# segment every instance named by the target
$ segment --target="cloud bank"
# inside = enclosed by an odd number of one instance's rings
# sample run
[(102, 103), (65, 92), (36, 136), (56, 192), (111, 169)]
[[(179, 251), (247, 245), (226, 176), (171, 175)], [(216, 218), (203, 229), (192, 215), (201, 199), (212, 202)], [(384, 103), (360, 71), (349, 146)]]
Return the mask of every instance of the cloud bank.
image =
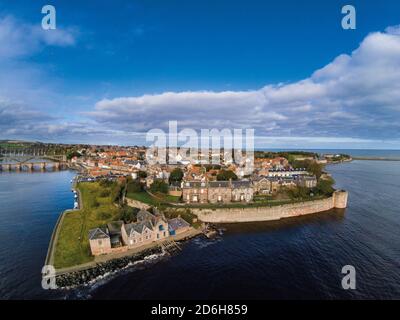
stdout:
[(167, 120), (178, 120), (180, 126), (195, 128), (255, 128), (257, 135), (264, 136), (323, 137), (349, 137), (357, 139), (400, 139), (400, 27), (388, 27), (385, 32), (370, 33), (362, 42), (358, 48), (349, 55), (345, 54), (339, 56), (326, 66), (314, 72), (309, 78), (293, 83), (269, 85), (257, 90), (249, 91), (235, 91), (215, 92), (210, 91), (188, 92), (172, 92), (136, 97), (123, 97), (112, 99), (103, 99), (97, 103), (94, 110), (88, 114), (98, 122), (109, 128), (122, 128), (127, 131), (140, 131), (155, 128), (166, 128)]
[[(366, 147), (383, 143), (389, 147), (400, 148), (400, 26), (387, 27), (386, 32), (373, 32), (366, 36), (357, 49), (350, 54), (342, 54), (325, 66), (311, 74), (308, 78), (292, 83), (270, 84), (258, 89), (246, 91), (200, 91), (168, 92), (131, 97), (119, 97), (99, 100), (91, 111), (85, 113), (81, 121), (70, 122), (60, 121), (58, 128), (54, 127), (53, 121), (40, 121), (38, 128), (28, 128), (39, 137), (46, 137), (46, 134), (65, 139), (78, 141), (84, 132), (96, 142), (96, 136), (105, 138), (101, 142), (129, 143), (128, 139), (141, 136), (148, 130), (156, 128), (167, 129), (169, 120), (177, 120), (179, 128), (254, 128), (259, 142), (271, 145), (278, 142), (288, 146), (310, 146), (321, 147), (323, 142), (346, 146)], [(36, 38), (30, 42), (29, 47), (36, 48), (42, 43), (49, 45), (73, 45), (75, 39), (55, 36), (51, 38), (36, 35), (31, 29)], [(12, 131), (15, 136), (26, 131), (26, 125), (30, 120), (24, 117), (24, 122), (17, 117), (5, 122), (0, 122), (0, 128)], [(27, 53), (15, 43), (24, 35), (17, 33), (11, 36), (12, 45), (0, 52), (0, 57), (19, 56)], [(0, 49), (4, 40), (4, 34), (10, 33), (7, 26), (12, 25), (13, 21), (7, 18), (0, 21)]]

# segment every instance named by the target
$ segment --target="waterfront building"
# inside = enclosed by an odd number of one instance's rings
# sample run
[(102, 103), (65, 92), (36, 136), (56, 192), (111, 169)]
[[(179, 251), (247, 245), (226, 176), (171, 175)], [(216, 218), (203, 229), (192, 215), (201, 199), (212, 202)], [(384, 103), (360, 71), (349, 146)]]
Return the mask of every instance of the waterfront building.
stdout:
[(111, 252), (111, 241), (108, 230), (104, 228), (94, 228), (96, 229), (91, 229), (89, 232), (89, 241), (92, 254), (95, 255), (105, 254)]
[(208, 199), (208, 192), (207, 183), (204, 181), (184, 181), (186, 182), (182, 182), (182, 193), (183, 201), (187, 203), (207, 203)]
[(272, 186), (271, 181), (267, 178), (263, 176), (257, 176), (252, 180), (253, 184), (254, 193), (259, 194), (271, 194), (272, 192)]
[(187, 231), (191, 228), (190, 224), (181, 218), (179, 217), (171, 219), (168, 220), (168, 230), (170, 235), (177, 235), (183, 233)]
[(239, 181), (232, 181), (231, 183), (232, 201), (237, 202), (250, 202), (253, 198), (254, 189), (250, 181), (246, 180), (243, 180)]
[(253, 187), (250, 181), (244, 180), (240, 180), (238, 181), (185, 181), (182, 185), (182, 189), (183, 201), (187, 203), (219, 203), (240, 202), (250, 202), (253, 198)]
[(298, 186), (309, 188), (313, 188), (317, 186), (317, 178), (314, 176), (310, 176), (302, 175), (297, 177), (296, 182)]
[(158, 213), (153, 214), (145, 210), (140, 210), (137, 215), (137, 223), (124, 224), (121, 229), (121, 233), (124, 244), (130, 248), (137, 247), (143, 245), (169, 237), (168, 228), (168, 223), (164, 216)]

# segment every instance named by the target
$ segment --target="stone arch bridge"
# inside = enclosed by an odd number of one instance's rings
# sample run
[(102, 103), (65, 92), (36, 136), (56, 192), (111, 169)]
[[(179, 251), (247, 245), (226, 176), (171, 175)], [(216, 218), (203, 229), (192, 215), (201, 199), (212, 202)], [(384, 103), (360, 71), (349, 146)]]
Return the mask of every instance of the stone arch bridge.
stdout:
[(36, 169), (44, 170), (52, 168), (54, 170), (58, 170), (63, 169), (67, 167), (67, 160), (65, 155), (49, 155), (42, 152), (36, 152), (26, 153), (21, 151), (19, 152), (6, 152), (2, 151), (4, 152), (0, 152), (0, 171), (9, 171), (13, 170), (18, 171), (25, 169), (32, 171)]

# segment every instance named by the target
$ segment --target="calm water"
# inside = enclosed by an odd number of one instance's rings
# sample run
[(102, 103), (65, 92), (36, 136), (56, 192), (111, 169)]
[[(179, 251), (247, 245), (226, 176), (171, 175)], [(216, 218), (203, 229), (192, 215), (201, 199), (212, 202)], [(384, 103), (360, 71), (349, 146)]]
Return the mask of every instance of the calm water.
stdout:
[[(221, 238), (209, 241), (198, 238), (187, 242), (180, 253), (172, 257), (164, 257), (157, 262), (139, 266), (79, 291), (69, 292), (66, 297), (75, 298), (112, 299), (123, 298), (135, 299), (244, 298), (266, 299), (311, 298), (376, 298), (387, 299), (400, 298), (400, 211), (398, 204), (400, 189), (400, 162), (364, 161), (329, 166), (329, 171), (334, 175), (338, 187), (347, 189), (350, 193), (349, 206), (345, 213), (338, 211), (274, 222), (233, 225), (225, 225), (226, 230)], [(74, 173), (65, 171), (53, 173), (40, 173), (0, 174), (0, 298), (62, 298), (66, 296), (66, 292), (48, 292), (41, 289), (40, 271), (45, 257), (48, 243), (57, 216), (63, 209), (71, 207), (73, 201), (69, 182)], [(341, 288), (341, 267), (348, 264), (353, 265), (357, 271), (357, 291), (346, 291)]]

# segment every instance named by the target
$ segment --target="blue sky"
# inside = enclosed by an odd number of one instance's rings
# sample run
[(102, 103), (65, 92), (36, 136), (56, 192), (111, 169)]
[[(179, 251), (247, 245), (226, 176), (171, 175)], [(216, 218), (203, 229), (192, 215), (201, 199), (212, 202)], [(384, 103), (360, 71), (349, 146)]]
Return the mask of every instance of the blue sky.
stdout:
[[(153, 128), (166, 128), (169, 120), (177, 120), (179, 128), (255, 128), (256, 147), (309, 148), (400, 148), (400, 3), (396, 1), (351, 1), (357, 12), (357, 30), (341, 29), (341, 8), (350, 1), (190, 1), (186, 0), (150, 1), (1, 1), (0, 7), (0, 139), (14, 138), (58, 142), (71, 142), (135, 144), (144, 142), (144, 133)], [(57, 12), (57, 30), (41, 30), (41, 7), (46, 4), (55, 5)]]

